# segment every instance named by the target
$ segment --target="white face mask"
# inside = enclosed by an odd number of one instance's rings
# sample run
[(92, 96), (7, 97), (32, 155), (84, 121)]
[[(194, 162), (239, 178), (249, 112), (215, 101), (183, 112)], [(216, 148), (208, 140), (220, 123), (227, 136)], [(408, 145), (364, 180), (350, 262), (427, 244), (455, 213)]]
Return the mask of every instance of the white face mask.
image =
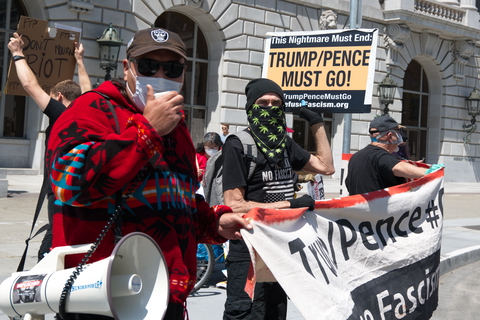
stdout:
[(205, 149), (206, 154), (207, 154), (211, 157), (219, 151), (220, 150), (214, 149)]
[[(377, 137), (371, 139), (372, 142), (376, 142), (386, 144), (397, 144), (397, 145), (403, 142), (403, 138), (401, 134), (399, 134), (396, 130), (392, 129), (387, 131), (386, 131), (377, 135)], [(379, 141), (378, 139), (385, 135), (389, 133), (390, 132), (395, 133), (396, 137), (397, 137), (397, 141)]]
[[(127, 89), (135, 106), (142, 112), (144, 111), (146, 102), (146, 98), (148, 90), (146, 86), (148, 83), (153, 87), (156, 98), (165, 92), (172, 91), (180, 92), (183, 83), (170, 80), (164, 78), (154, 77), (150, 77), (136, 76), (132, 74), (136, 80), (136, 92), (132, 93), (127, 83)], [(131, 69), (128, 70), (132, 73)]]

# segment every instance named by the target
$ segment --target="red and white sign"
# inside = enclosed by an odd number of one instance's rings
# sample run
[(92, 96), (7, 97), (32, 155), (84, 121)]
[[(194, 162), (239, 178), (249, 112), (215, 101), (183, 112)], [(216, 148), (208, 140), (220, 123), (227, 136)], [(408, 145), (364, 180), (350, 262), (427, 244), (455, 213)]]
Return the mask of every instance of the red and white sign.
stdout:
[(314, 212), (303, 209), (276, 210), (272, 209), (253, 209), (245, 216), (252, 219), (253, 231), (242, 230), (242, 235), (250, 250), (253, 267), (246, 286), (246, 291), (252, 296), (255, 282), (278, 281), (292, 301), (306, 319), (358, 320), (389, 319), (429, 319), (438, 304), (439, 269), (441, 238), (443, 219), (443, 184), (444, 168), (417, 180), (397, 186), (369, 193), (328, 200), (316, 201)]

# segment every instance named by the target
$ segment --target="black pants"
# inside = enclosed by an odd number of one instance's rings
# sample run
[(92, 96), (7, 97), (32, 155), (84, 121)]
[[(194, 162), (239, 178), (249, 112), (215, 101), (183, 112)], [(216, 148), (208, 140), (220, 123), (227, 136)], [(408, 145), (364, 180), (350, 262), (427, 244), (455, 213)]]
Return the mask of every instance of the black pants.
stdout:
[(250, 264), (250, 261), (227, 261), (226, 265), (228, 277), (227, 284), (227, 298), (223, 318), (225, 320), (241, 319), (260, 320), (285, 320), (287, 312), (287, 297), (282, 287), (276, 282), (256, 283), (253, 302), (244, 290)]

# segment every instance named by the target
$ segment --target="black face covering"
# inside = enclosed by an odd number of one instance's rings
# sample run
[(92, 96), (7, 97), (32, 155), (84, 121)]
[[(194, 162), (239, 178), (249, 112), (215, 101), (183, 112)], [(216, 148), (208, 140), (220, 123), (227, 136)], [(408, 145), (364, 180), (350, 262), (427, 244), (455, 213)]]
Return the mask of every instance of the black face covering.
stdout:
[(261, 106), (253, 104), (247, 113), (250, 130), (251, 130), (254, 140), (269, 162), (273, 164), (279, 163), (284, 157), (284, 152), (286, 145), (286, 122), (285, 113), (282, 106)]
[[(274, 165), (278, 163), (284, 158), (284, 152), (286, 145), (286, 123), (284, 101), (284, 93), (280, 86), (270, 79), (263, 78), (259, 78), (250, 81), (245, 88), (246, 98), (247, 98), (246, 107), (249, 125), (251, 131), (254, 139), (260, 149), (266, 157), (269, 162)], [(268, 93), (275, 93), (282, 101), (282, 106), (260, 106), (255, 103), (258, 99)]]

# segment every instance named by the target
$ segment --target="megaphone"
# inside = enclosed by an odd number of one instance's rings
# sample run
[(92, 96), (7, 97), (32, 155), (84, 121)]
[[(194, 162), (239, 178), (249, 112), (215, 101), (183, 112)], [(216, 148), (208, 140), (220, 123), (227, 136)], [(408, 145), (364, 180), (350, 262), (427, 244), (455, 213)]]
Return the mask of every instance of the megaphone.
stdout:
[[(119, 320), (146, 319), (162, 319), (167, 308), (169, 293), (169, 283), (168, 270), (163, 255), (154, 239), (143, 233), (136, 232), (127, 235), (118, 242), (110, 256), (102, 260), (86, 265), (74, 282), (66, 302), (66, 313), (79, 313), (94, 314), (112, 317)], [(76, 268), (64, 269), (64, 259), (65, 255), (87, 252), (92, 244), (85, 245), (58, 247), (54, 249), (29, 271), (14, 273), (0, 284), (0, 309), (7, 315), (11, 317), (23, 316), (24, 320), (43, 320), (45, 314), (58, 313), (61, 295), (66, 282)]]

